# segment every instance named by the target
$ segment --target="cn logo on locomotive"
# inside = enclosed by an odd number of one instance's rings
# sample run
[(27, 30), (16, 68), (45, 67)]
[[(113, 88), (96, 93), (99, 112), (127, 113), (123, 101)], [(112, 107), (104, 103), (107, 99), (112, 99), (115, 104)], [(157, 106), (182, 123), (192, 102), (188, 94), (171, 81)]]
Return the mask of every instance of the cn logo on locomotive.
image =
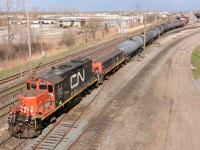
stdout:
[[(71, 85), (71, 89), (73, 89), (79, 85), (80, 80), (80, 78), (83, 83), (85, 80), (85, 71), (83, 68), (83, 72), (82, 75), (79, 71), (77, 74), (72, 75), (70, 79)], [(73, 81), (76, 81), (74, 84)]]

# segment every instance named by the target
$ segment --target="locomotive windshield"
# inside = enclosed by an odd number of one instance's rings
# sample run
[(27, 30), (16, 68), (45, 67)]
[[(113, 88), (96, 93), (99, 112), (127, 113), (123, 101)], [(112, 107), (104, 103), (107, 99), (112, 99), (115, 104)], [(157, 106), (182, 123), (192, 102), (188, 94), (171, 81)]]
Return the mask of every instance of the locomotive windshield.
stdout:
[(36, 89), (36, 83), (33, 79), (31, 82), (31, 88)]
[(41, 81), (39, 84), (39, 89), (47, 89), (47, 83), (45, 81)]

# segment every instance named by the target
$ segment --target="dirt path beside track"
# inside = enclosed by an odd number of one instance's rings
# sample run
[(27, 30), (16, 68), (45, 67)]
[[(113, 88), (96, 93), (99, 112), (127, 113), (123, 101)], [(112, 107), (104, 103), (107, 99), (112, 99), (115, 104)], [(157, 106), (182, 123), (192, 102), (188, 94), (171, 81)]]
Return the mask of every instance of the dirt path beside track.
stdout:
[(190, 70), (190, 54), (196, 46), (200, 44), (200, 33), (181, 42), (168, 51), (170, 52), (155, 66), (151, 66), (154, 68), (138, 87), (119, 114), (111, 124), (109, 129), (104, 132), (103, 136), (99, 139), (97, 149), (124, 149), (145, 150), (143, 149), (152, 150), (198, 150), (200, 146), (200, 108), (200, 92), (196, 86)]

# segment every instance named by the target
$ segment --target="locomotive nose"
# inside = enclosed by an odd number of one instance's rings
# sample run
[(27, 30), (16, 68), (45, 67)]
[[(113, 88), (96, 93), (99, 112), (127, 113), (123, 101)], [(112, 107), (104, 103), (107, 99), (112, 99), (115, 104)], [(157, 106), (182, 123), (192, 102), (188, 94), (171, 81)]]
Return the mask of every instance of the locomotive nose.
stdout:
[(16, 127), (14, 127), (14, 131), (16, 134), (20, 133), (24, 132), (23, 131), (22, 127), (18, 126)]

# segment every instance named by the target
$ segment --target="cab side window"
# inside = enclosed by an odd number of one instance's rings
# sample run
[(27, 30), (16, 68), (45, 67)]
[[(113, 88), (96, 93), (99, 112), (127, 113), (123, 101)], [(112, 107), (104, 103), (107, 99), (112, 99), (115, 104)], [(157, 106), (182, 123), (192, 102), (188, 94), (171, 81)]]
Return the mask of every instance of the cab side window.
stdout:
[(30, 90), (30, 83), (28, 81), (27, 86), (27, 90)]
[(37, 82), (33, 81), (31, 83), (31, 88), (36, 89), (36, 83)]
[(53, 93), (53, 85), (48, 85), (48, 91), (49, 93)]

